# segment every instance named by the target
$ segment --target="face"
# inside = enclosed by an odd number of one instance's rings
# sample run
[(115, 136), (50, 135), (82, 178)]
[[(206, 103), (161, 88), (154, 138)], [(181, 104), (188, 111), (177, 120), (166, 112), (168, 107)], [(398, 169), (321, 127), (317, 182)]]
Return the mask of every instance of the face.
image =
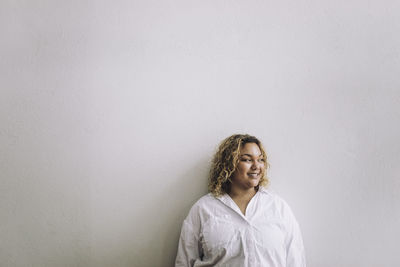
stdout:
[(240, 151), (239, 162), (237, 168), (233, 174), (232, 179), (232, 185), (245, 190), (253, 188), (258, 185), (261, 178), (264, 172), (265, 166), (265, 160), (258, 145), (255, 143), (246, 143)]

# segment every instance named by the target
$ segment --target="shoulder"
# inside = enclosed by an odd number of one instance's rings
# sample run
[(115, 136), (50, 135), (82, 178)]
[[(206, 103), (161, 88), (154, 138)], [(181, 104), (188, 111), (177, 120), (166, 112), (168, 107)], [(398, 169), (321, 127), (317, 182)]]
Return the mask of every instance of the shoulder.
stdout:
[(213, 207), (218, 201), (218, 199), (214, 197), (211, 193), (207, 193), (209, 194), (204, 195), (193, 204), (186, 218), (186, 221), (193, 222), (198, 222), (202, 216), (203, 213)]
[(209, 205), (214, 203), (218, 200), (210, 193), (207, 194), (203, 196), (194, 203), (191, 209), (192, 210), (201, 209), (208, 206)]
[(262, 187), (259, 188), (260, 192), (264, 201), (268, 201), (272, 206), (282, 214), (284, 214), (288, 212), (291, 212), (288, 204), (279, 194), (272, 190), (268, 188)]
[(280, 203), (284, 202), (284, 200), (273, 190), (269, 188), (261, 187), (260, 186), (259, 191), (261, 195), (264, 199), (267, 199), (272, 202)]

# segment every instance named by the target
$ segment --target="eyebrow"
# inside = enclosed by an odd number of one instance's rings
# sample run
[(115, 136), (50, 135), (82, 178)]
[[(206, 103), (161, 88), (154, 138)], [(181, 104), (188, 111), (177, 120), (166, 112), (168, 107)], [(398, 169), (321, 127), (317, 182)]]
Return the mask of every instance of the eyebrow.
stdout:
[[(252, 155), (250, 154), (243, 154), (240, 156), (247, 156), (252, 157)], [(262, 155), (261, 153), (258, 157), (262, 156)]]

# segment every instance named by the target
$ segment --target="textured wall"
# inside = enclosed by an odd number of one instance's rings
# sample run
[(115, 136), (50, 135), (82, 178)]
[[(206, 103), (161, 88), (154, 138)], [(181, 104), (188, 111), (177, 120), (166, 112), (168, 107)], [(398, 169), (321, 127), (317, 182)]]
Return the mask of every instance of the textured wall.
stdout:
[(256, 135), (264, 141), (271, 160), (271, 186), (290, 203), (302, 227), (309, 267), (400, 267), (400, 256), (397, 245), (400, 234), (400, 142), (400, 76), (400, 5), (398, 1), (197, 1), (0, 1), (1, 52), (0, 78), (0, 266), (74, 266), (83, 267), (134, 266), (140, 267), (173, 266), (180, 227), (190, 207), (206, 190), (206, 179), (210, 158), (218, 142), (232, 133), (245, 132)]

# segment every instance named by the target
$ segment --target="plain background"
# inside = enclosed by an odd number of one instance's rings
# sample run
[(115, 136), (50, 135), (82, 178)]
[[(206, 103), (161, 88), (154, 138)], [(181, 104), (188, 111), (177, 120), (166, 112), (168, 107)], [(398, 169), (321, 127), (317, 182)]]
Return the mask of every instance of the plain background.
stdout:
[(1, 54), (0, 65), (0, 267), (105, 266), (165, 267), (173, 265), (181, 224), (192, 204), (207, 191), (207, 176), (210, 160), (219, 142), (233, 133), (247, 133), (255, 135), (263, 141), (269, 155), (271, 188), (290, 203), (302, 228), (309, 267), (400, 267), (398, 244), (400, 233), (400, 126), (400, 1), (235, 1), (209, 0), (143, 1), (4, 1), (0, 3)]

